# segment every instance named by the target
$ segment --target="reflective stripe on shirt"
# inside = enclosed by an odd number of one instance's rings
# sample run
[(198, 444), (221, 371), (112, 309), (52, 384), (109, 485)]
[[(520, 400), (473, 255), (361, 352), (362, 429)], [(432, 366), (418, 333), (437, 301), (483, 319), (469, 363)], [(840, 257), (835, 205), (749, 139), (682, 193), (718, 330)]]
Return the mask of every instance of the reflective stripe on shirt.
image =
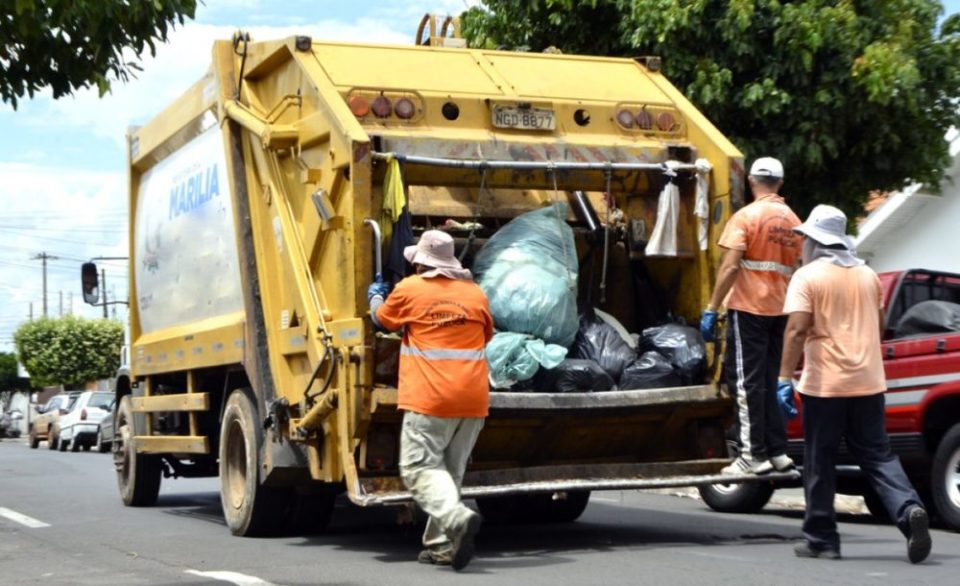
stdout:
[(774, 261), (756, 261), (745, 259), (740, 259), (740, 266), (752, 270), (764, 272), (776, 272), (789, 277), (794, 273), (792, 268)]
[(485, 356), (485, 349), (434, 349), (422, 350), (412, 346), (405, 345), (401, 345), (401, 355), (413, 356), (429, 360), (484, 360)]

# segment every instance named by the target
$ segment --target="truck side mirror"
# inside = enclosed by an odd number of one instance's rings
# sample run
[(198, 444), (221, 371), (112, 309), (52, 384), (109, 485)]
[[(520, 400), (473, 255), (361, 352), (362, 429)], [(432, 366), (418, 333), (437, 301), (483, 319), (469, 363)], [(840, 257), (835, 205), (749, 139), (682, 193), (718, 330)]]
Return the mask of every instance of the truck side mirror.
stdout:
[(92, 262), (87, 262), (82, 265), (81, 274), (82, 286), (83, 294), (85, 302), (92, 305), (96, 305), (100, 301), (99, 280), (99, 276), (96, 264)]

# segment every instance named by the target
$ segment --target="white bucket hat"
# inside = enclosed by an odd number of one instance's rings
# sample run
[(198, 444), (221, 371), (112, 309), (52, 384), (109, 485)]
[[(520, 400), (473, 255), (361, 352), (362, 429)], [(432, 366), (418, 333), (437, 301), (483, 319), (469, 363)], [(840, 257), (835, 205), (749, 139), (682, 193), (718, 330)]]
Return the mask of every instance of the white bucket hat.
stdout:
[(825, 246), (842, 245), (852, 252), (856, 249), (852, 238), (846, 235), (846, 227), (847, 219), (843, 211), (833, 206), (821, 204), (816, 206), (811, 212), (807, 220), (793, 230), (802, 234)]
[(446, 268), (461, 269), (462, 267), (455, 255), (455, 251), (453, 238), (445, 232), (437, 230), (429, 230), (424, 232), (417, 244), (404, 248), (404, 256), (409, 263), (436, 268)]
[(755, 160), (751, 167), (749, 175), (759, 177), (770, 177), (780, 179), (784, 178), (784, 171), (782, 163), (778, 159), (770, 157), (762, 157)]

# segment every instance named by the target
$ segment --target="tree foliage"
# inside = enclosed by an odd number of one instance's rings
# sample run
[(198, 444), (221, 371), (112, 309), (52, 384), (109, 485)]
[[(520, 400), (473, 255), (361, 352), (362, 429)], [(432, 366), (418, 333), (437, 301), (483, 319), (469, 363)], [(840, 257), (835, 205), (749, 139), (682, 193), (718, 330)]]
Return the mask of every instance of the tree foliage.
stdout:
[(661, 55), (665, 74), (751, 159), (768, 154), (783, 159), (787, 174), (784, 191), (801, 214), (817, 203), (832, 203), (858, 216), (870, 190), (895, 190), (915, 181), (938, 187), (950, 159), (945, 134), (960, 122), (957, 100), (960, 95), (960, 16), (954, 14), (938, 24), (943, 8), (935, 0), (683, 0), (484, 0), (485, 8), (475, 7), (463, 15), (465, 35), (473, 46), (522, 48), (537, 52), (553, 45), (565, 52), (624, 56)]
[(29, 373), (35, 386), (62, 385), (66, 388), (82, 388), (86, 382), (114, 376), (119, 366), (120, 351), (123, 343), (123, 325), (117, 320), (94, 320), (70, 316), (59, 318), (42, 318), (25, 323), (13, 335), (19, 357)]
[(0, 5), (0, 98), (16, 108), (18, 99), (47, 87), (51, 89), (55, 98), (70, 94), (77, 89), (96, 85), (101, 96), (110, 89), (110, 78), (126, 81), (139, 68), (135, 60), (148, 48), (153, 56), (156, 41), (166, 41), (168, 33), (177, 22), (183, 24), (185, 18), (194, 18), (197, 0), (4, 0)]
[(18, 376), (18, 366), (16, 357), (13, 353), (0, 352), (0, 392), (15, 390), (26, 390), (30, 388), (29, 380)]

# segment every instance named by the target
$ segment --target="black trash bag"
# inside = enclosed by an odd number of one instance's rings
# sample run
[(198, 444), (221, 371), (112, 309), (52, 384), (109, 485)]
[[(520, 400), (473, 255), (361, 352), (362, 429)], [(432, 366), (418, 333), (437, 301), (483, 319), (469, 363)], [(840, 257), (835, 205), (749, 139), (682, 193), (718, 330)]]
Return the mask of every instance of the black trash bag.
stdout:
[(914, 335), (960, 331), (960, 304), (935, 300), (929, 300), (914, 305), (908, 309), (898, 321), (895, 333), (896, 337), (904, 337)]
[(579, 327), (574, 345), (569, 355), (572, 358), (591, 360), (599, 364), (615, 382), (619, 381), (621, 374), (625, 368), (637, 359), (637, 353), (625, 342), (616, 329), (594, 315), (584, 314), (580, 316)]
[(656, 351), (648, 351), (635, 361), (626, 367), (622, 373), (618, 387), (624, 390), (631, 390), (676, 387), (683, 384), (680, 376), (675, 371), (671, 363), (664, 357)]
[(616, 388), (615, 382), (599, 364), (591, 360), (567, 358), (554, 369), (540, 369), (535, 378), (535, 386), (540, 392), (555, 393), (589, 392), (608, 391)]
[(678, 324), (667, 324), (642, 330), (640, 351), (654, 350), (669, 360), (684, 385), (703, 384), (706, 372), (706, 357), (705, 344), (700, 331), (696, 328)]

